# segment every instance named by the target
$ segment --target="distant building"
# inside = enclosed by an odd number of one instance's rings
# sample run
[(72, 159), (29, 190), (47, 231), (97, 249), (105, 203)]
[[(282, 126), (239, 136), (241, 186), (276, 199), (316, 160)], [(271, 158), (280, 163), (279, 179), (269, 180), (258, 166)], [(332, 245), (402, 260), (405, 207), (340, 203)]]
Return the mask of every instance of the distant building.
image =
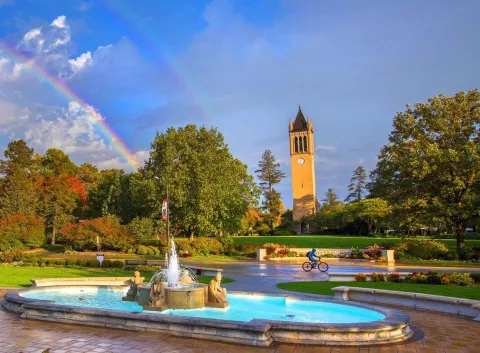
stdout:
[[(292, 177), (293, 207), (293, 221), (301, 222), (302, 217), (316, 213), (318, 205), (315, 187), (314, 140), (314, 132), (312, 123), (310, 118), (305, 119), (300, 107), (294, 121), (290, 120), (289, 125), (289, 133)], [(297, 233), (307, 233), (312, 230), (307, 224), (300, 223), (297, 229)]]

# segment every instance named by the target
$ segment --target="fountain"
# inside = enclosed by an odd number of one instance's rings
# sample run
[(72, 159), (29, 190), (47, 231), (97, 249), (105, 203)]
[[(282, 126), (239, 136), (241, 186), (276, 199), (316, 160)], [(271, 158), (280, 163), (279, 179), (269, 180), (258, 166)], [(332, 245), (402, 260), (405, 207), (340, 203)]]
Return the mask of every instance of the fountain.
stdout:
[(226, 289), (221, 287), (221, 275), (219, 272), (210, 282), (208, 286), (204, 284), (199, 283), (197, 277), (190, 269), (181, 267), (179, 261), (174, 240), (172, 237), (170, 252), (166, 254), (165, 263), (165, 267), (154, 274), (148, 284), (139, 284), (133, 283), (131, 293), (136, 293), (135, 299), (130, 296), (124, 297), (123, 300), (136, 301), (146, 310), (164, 311), (170, 309), (193, 309), (206, 307), (225, 308), (229, 306), (227, 299)]

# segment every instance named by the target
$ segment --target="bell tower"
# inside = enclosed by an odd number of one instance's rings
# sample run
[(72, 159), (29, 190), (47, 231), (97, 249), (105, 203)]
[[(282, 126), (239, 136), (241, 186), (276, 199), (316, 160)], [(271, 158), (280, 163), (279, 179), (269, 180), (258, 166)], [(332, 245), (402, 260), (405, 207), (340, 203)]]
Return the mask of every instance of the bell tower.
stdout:
[[(302, 217), (310, 215), (316, 212), (315, 170), (314, 159), (314, 132), (312, 123), (309, 117), (306, 120), (299, 105), (298, 112), (294, 121), (290, 120), (289, 125), (289, 133), (292, 177), (293, 207), (293, 220), (301, 222)], [(303, 233), (306, 226), (300, 223), (297, 229), (297, 233)]]

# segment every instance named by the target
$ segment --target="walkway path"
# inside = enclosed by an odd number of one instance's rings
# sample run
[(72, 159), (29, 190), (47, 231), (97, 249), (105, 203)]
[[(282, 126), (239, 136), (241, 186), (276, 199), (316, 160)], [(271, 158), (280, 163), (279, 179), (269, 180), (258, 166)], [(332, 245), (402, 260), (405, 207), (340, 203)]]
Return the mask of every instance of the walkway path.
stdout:
[[(40, 353), (47, 348), (51, 348), (51, 353), (74, 353), (87, 352), (98, 353), (102, 352), (125, 353), (169, 352), (196, 353), (210, 352), (227, 353), (240, 352), (244, 353), (255, 352), (300, 353), (441, 353), (477, 353), (480, 346), (480, 323), (453, 317), (409, 310), (401, 310), (411, 317), (415, 332), (415, 337), (405, 344), (377, 347), (349, 348), (313, 347), (294, 345), (275, 344), (267, 348), (260, 348), (175, 337), (168, 334), (141, 332), (133, 332), (120, 330), (79, 326), (20, 319), (17, 315), (0, 310), (0, 353), (18, 353), (35, 352)], [(0, 290), (2, 298), (4, 291)]]

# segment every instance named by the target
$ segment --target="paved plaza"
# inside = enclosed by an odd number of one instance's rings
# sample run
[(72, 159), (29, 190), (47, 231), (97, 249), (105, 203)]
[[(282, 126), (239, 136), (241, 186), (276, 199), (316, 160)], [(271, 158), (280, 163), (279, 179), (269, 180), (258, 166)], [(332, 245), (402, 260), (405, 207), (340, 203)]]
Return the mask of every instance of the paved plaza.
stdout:
[[(139, 352), (267, 352), (303, 353), (312, 352), (333, 353), (337, 352), (402, 353), (406, 352), (419, 353), (479, 353), (480, 341), (480, 323), (465, 319), (443, 315), (410, 310), (400, 310), (411, 317), (415, 332), (414, 337), (404, 344), (397, 344), (389, 346), (356, 348), (316, 347), (292, 345), (275, 344), (267, 348), (259, 348), (192, 339), (177, 337), (167, 334), (136, 332), (35, 321), (22, 319), (13, 314), (0, 309), (0, 353), (41, 352), (49, 347), (53, 353), (97, 352), (128, 353)], [(0, 290), (2, 298), (6, 290)]]

